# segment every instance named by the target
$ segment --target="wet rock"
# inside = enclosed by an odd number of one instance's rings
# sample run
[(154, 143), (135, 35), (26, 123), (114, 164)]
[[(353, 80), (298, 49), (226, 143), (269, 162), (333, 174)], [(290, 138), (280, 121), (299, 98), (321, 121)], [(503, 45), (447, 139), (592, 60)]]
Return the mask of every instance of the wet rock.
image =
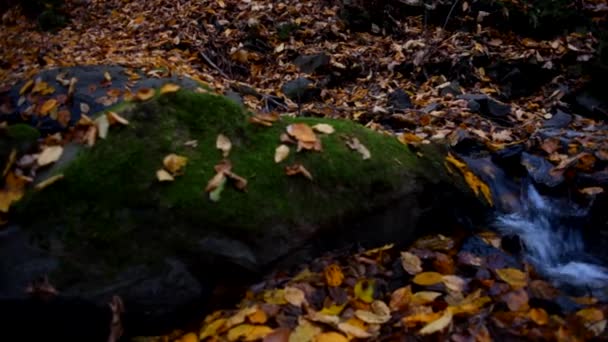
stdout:
[(232, 100), (238, 104), (239, 106), (243, 106), (243, 100), (240, 94), (237, 92), (230, 90), (228, 90), (225, 95), (228, 98)]
[(283, 93), (289, 98), (294, 101), (298, 103), (305, 103), (310, 102), (316, 99), (320, 98), (321, 90), (313, 85), (314, 83), (310, 80), (306, 78), (301, 77), (294, 80), (290, 81), (283, 85), (281, 89)]
[(460, 86), (458, 82), (451, 82), (449, 85), (440, 89), (439, 93), (441, 96), (445, 96), (449, 94), (456, 96), (459, 95), (463, 94), (463, 93)]
[(395, 110), (401, 110), (408, 109), (412, 107), (412, 103), (410, 97), (406, 92), (401, 89), (397, 89), (391, 93), (388, 97), (388, 105), (392, 107)]
[(552, 171), (555, 166), (544, 158), (524, 152), (521, 158), (521, 164), (525, 167), (529, 174), (536, 183), (545, 185), (549, 187), (554, 187), (560, 184), (564, 181), (563, 173)]
[(464, 241), (460, 252), (467, 252), (479, 257), (481, 257), (485, 259), (487, 265), (492, 269), (510, 267), (520, 268), (521, 265), (516, 258), (493, 246), (487, 243), (478, 236), (471, 236)]
[(506, 119), (506, 116), (511, 113), (511, 106), (507, 104), (501, 102), (486, 95), (482, 94), (466, 94), (457, 96), (458, 99), (463, 99), (468, 101), (469, 109), (473, 112), (478, 113), (483, 116), (487, 117), (491, 119)]
[(308, 74), (312, 74), (329, 65), (330, 61), (330, 56), (324, 53), (312, 55), (301, 55), (296, 58), (293, 63), (298, 66), (300, 71)]
[(608, 119), (608, 111), (606, 103), (602, 101), (595, 96), (588, 92), (582, 92), (575, 97), (575, 103), (580, 110), (580, 114), (587, 117), (602, 119)]
[(572, 115), (569, 114), (559, 109), (558, 109), (554, 115), (548, 120), (544, 122), (543, 127), (546, 128), (564, 128), (568, 126), (572, 121), (573, 119)]

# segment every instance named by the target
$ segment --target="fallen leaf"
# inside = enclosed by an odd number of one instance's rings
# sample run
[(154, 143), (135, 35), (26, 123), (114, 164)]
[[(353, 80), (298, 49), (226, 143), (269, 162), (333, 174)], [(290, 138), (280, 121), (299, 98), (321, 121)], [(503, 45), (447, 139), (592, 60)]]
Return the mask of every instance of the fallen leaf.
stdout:
[(217, 185), (215, 189), (209, 192), (209, 196), (210, 200), (214, 202), (218, 202), (220, 199), (221, 194), (224, 188), (227, 181), (226, 176), (222, 173), (218, 174), (216, 174), (216, 176), (212, 178), (212, 182), (219, 174), (220, 177)]
[(322, 332), (321, 328), (311, 323), (307, 320), (301, 318), (298, 326), (294, 329), (289, 337), (289, 342), (308, 342), (313, 341), (315, 337)]
[(331, 287), (337, 287), (341, 285), (344, 279), (344, 275), (342, 272), (341, 268), (336, 264), (329, 264), (324, 270), (324, 274), (326, 282), (327, 285)]
[(199, 340), (196, 334), (192, 333), (188, 333), (184, 335), (177, 341), (180, 342), (199, 342)]
[(42, 190), (47, 187), (64, 178), (64, 174), (59, 174), (52, 176), (39, 183), (34, 186), (34, 189), (38, 191)]
[(188, 162), (188, 158), (186, 157), (171, 153), (163, 158), (163, 167), (173, 175), (180, 173), (185, 166), (186, 166)]
[(107, 82), (111, 82), (112, 80), (112, 78), (109, 72), (107, 71), (105, 71), (103, 75), (104, 76), (104, 80)]
[(369, 338), (373, 336), (372, 334), (361, 328), (356, 326), (345, 322), (343, 323), (338, 324), (337, 328), (348, 335), (352, 336), (356, 338)]
[(16, 174), (10, 171), (4, 179), (4, 187), (0, 191), (0, 212), (8, 213), (10, 206), (14, 203), (18, 201), (24, 196), (25, 190), (26, 185), (30, 180), (25, 177)]
[(142, 88), (136, 91), (135, 98), (136, 99), (140, 101), (146, 101), (154, 97), (155, 93), (155, 90), (150, 88)]
[(292, 176), (300, 174), (309, 179), (309, 180), (313, 180), (313, 177), (309, 171), (301, 164), (294, 164), (285, 167), (285, 171), (288, 176)]
[(233, 341), (253, 341), (264, 338), (267, 335), (271, 333), (273, 329), (267, 326), (258, 325), (242, 324), (230, 329), (227, 334), (227, 339), (232, 342)]
[(364, 279), (358, 281), (355, 285), (354, 290), (355, 298), (356, 298), (366, 303), (371, 303), (374, 301), (375, 281), (372, 279)]
[(258, 310), (258, 306), (250, 306), (252, 307), (247, 307), (240, 310), (226, 320), (224, 323), (225, 328), (228, 329), (241, 324), (244, 323), (246, 318)]
[(423, 271), (422, 267), (422, 263), (419, 257), (409, 252), (401, 252), (401, 264), (404, 270), (408, 273), (412, 275), (417, 274)]
[(9, 157), (5, 165), (2, 173), (2, 177), (5, 177), (8, 173), (8, 172), (12, 167), (15, 162), (17, 154), (17, 150), (14, 148), (10, 151)]
[(433, 291), (420, 291), (418, 292), (417, 292), (412, 295), (410, 300), (412, 305), (425, 305), (434, 301), (434, 300), (442, 295), (441, 293)]
[(87, 103), (83, 102), (81, 102), (79, 106), (81, 113), (85, 114), (89, 113), (90, 109), (90, 107)]
[(63, 147), (61, 146), (49, 146), (44, 149), (39, 156), (37, 162), (39, 166), (43, 166), (56, 162), (61, 156), (63, 152)]
[(211, 179), (208, 183), (205, 189), (206, 192), (211, 192), (217, 189), (222, 184), (226, 181), (226, 177), (224, 173), (222, 172), (217, 172)]
[(129, 121), (118, 114), (114, 112), (110, 111), (106, 112), (106, 114), (107, 117), (110, 125), (112, 125), (116, 123), (118, 123), (122, 125), (129, 125)]
[(293, 305), (297, 307), (301, 307), (304, 302), (306, 301), (304, 292), (301, 290), (297, 288), (293, 287), (286, 287), (284, 291), (285, 300), (290, 304)]
[(164, 94), (177, 92), (181, 87), (179, 85), (171, 83), (166, 83), (161, 87), (160, 92), (161, 95)]
[(497, 269), (496, 272), (499, 278), (504, 281), (510, 285), (515, 289), (523, 287), (527, 285), (527, 275), (523, 272), (517, 269), (513, 268), (506, 268), (504, 269)]
[(425, 272), (417, 274), (412, 281), (416, 284), (424, 286), (428, 286), (436, 284), (442, 282), (443, 277), (444, 276), (439, 273), (435, 272)]
[(299, 141), (307, 143), (313, 143), (317, 141), (317, 137), (312, 129), (308, 124), (302, 123), (294, 123), (287, 126), (287, 133), (294, 138)]
[(544, 309), (540, 308), (532, 308), (528, 313), (528, 317), (534, 322), (538, 325), (546, 325), (549, 321), (549, 317), (547, 313)]
[(400, 288), (396, 290), (392, 293), (390, 303), (389, 301), (389, 306), (391, 310), (396, 311), (404, 309), (408, 306), (412, 297), (412, 293), (411, 288), (408, 284), (408, 286)]
[(371, 158), (371, 154), (369, 150), (362, 144), (360, 142), (357, 137), (350, 137), (346, 139), (346, 145), (352, 150), (359, 152), (362, 156), (363, 160), (366, 160)]
[(442, 281), (446, 288), (452, 291), (457, 292), (463, 292), (466, 284), (466, 281), (462, 278), (458, 276), (454, 275), (445, 275), (442, 277)]
[(251, 323), (256, 324), (263, 324), (267, 322), (268, 318), (268, 317), (264, 310), (258, 308), (255, 312), (247, 316), (248, 319)]
[(274, 159), (275, 163), (279, 163), (286, 159), (288, 157), (290, 150), (288, 146), (283, 144), (282, 144), (275, 149), (275, 154)]
[(287, 328), (277, 328), (271, 333), (265, 336), (265, 337), (262, 342), (289, 342), (289, 338), (291, 333), (291, 330)]
[(418, 333), (422, 335), (426, 335), (434, 333), (440, 331), (444, 329), (451, 324), (453, 316), (449, 308), (444, 311), (442, 316), (438, 319), (428, 324), (422, 328)]
[(40, 112), (39, 110), (40, 115), (47, 115), (53, 110), (57, 107), (58, 103), (56, 99), (48, 99), (48, 100), (44, 102), (42, 106), (40, 108)]
[(580, 310), (576, 312), (576, 316), (580, 317), (585, 323), (591, 323), (603, 320), (604, 319), (604, 315), (603, 313), (600, 309), (591, 307), (592, 308), (585, 308)]
[(231, 140), (230, 142), (229, 138), (222, 134), (217, 135), (216, 144), (216, 148), (222, 151), (223, 156), (224, 158), (228, 157), (229, 154), (232, 147)]
[(30, 90), (34, 84), (34, 81), (30, 79), (21, 87), (19, 91), (19, 95), (23, 95), (24, 94)]
[(506, 293), (501, 296), (502, 301), (505, 302), (508, 307), (510, 311), (527, 311), (529, 307), (528, 304), (529, 299), (527, 293), (524, 289), (520, 288), (519, 289)]
[(95, 122), (97, 129), (98, 136), (102, 139), (106, 138), (108, 133), (110, 124), (106, 115), (101, 115), (97, 118), (96, 118), (94, 122)]
[(161, 169), (157, 170), (156, 174), (158, 181), (162, 182), (173, 181), (174, 181), (174, 177), (168, 172), (164, 169)]
[(331, 134), (335, 132), (335, 130), (332, 125), (321, 123), (313, 126), (312, 127), (314, 131), (325, 134)]
[(366, 323), (373, 324), (382, 324), (388, 322), (390, 319), (390, 315), (386, 316), (387, 315), (379, 315), (375, 313), (363, 310), (356, 310), (355, 312), (355, 316), (361, 320)]
[(348, 339), (343, 335), (339, 333), (335, 332), (325, 332), (327, 333), (322, 333), (316, 336), (314, 340), (314, 342), (348, 342)]
[(585, 187), (587, 188), (580, 189), (579, 192), (586, 195), (590, 196), (594, 196), (604, 192), (604, 189), (601, 187)]

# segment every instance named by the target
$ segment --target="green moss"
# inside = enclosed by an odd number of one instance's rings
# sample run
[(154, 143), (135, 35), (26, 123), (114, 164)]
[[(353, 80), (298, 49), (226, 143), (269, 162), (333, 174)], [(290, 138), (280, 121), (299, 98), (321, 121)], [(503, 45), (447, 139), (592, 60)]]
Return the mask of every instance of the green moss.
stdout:
[(34, 128), (29, 125), (23, 124), (17, 124), (6, 127), (6, 136), (10, 139), (16, 142), (32, 142), (40, 137), (40, 133)]
[[(264, 234), (268, 228), (282, 222), (286, 227), (314, 225), (365, 207), (369, 203), (403, 184), (402, 177), (416, 168), (412, 153), (395, 139), (376, 133), (349, 121), (307, 118), (285, 118), (271, 127), (262, 127), (246, 123), (247, 114), (234, 103), (224, 97), (180, 91), (131, 108), (125, 106), (123, 114), (132, 122), (128, 127), (112, 128), (108, 138), (80, 155), (63, 171), (64, 179), (38, 193), (31, 194), (21, 204), (18, 211), (25, 226), (38, 230), (43, 235), (53, 234), (61, 236), (69, 248), (103, 251), (111, 264), (123, 264), (126, 260), (140, 257), (144, 260), (170, 246), (183, 246), (220, 228), (225, 235), (248, 236)], [(337, 133), (322, 137), (324, 152), (296, 152), (292, 146), (288, 160), (276, 165), (274, 161), (275, 148), (280, 144), (279, 135), (293, 122), (330, 123)], [(233, 171), (249, 181), (247, 192), (241, 192), (227, 184), (219, 202), (211, 202), (203, 189), (214, 174), (213, 166), (222, 160), (221, 152), (214, 147), (218, 133), (226, 134), (234, 144), (229, 158), (233, 165)], [(163, 157), (170, 153), (185, 155), (189, 160), (184, 173), (171, 183), (158, 183), (155, 172), (162, 167)], [(344, 135), (357, 137), (371, 152), (372, 158), (364, 161), (360, 154), (347, 148), (343, 140)], [(284, 167), (292, 163), (301, 163), (313, 174), (313, 182), (301, 176), (286, 177)], [(184, 146), (185, 142), (194, 139), (199, 142), (196, 148)], [(57, 231), (49, 232), (47, 227), (61, 227)]]

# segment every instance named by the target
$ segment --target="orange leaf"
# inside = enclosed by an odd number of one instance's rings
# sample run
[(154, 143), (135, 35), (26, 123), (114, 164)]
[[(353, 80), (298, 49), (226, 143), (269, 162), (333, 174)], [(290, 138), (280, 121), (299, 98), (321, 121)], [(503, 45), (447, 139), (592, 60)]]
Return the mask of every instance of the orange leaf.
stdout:
[(547, 313), (544, 309), (540, 308), (533, 308), (529, 311), (528, 315), (530, 319), (538, 325), (546, 325), (549, 321), (549, 317)]
[(435, 272), (425, 272), (417, 274), (412, 281), (416, 284), (424, 286), (428, 286), (436, 284), (442, 282), (443, 277), (444, 276), (439, 273)]
[(292, 164), (294, 165), (286, 166), (285, 169), (286, 173), (288, 176), (292, 176), (300, 174), (309, 179), (309, 180), (313, 180), (313, 176), (311, 174), (303, 165), (299, 164)]
[(40, 115), (46, 115), (50, 113), (51, 111), (57, 107), (58, 103), (56, 99), (48, 99), (48, 100), (44, 102), (39, 111)]
[(181, 87), (178, 85), (170, 83), (167, 83), (163, 85), (160, 90), (160, 94), (173, 93), (178, 91)]
[(287, 131), (289, 135), (300, 141), (307, 143), (313, 143), (317, 141), (317, 138), (312, 128), (308, 124), (302, 123), (295, 123), (287, 126)]
[(331, 287), (337, 287), (341, 285), (344, 279), (344, 275), (342, 272), (341, 268), (336, 264), (330, 264), (325, 268), (324, 273), (327, 285)]
[(501, 279), (510, 285), (514, 288), (519, 288), (523, 287), (527, 285), (527, 275), (523, 272), (517, 269), (511, 268), (507, 268), (503, 269), (497, 269), (496, 272), (500, 279)]
[(146, 101), (152, 98), (155, 94), (155, 90), (150, 88), (142, 88), (138, 90), (135, 95), (135, 98), (140, 101)]

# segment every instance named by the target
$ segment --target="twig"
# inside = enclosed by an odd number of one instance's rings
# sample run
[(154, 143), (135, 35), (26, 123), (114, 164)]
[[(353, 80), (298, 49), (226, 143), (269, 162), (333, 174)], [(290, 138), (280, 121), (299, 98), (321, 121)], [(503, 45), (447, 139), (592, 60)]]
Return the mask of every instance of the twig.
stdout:
[(218, 71), (223, 77), (227, 79), (231, 79), (231, 78), (213, 62), (204, 52), (203, 53), (199, 47), (199, 53), (204, 60), (212, 67)]
[(455, 8), (458, 3), (458, 0), (454, 0), (454, 1), (447, 16), (443, 26), (443, 30), (445, 30), (449, 21), (450, 18)]

